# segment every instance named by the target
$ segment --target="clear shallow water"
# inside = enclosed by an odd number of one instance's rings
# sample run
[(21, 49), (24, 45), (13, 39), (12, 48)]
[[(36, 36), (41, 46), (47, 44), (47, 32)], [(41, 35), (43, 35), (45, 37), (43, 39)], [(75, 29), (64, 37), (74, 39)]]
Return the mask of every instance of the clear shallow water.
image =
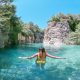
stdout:
[(11, 48), (3, 50), (0, 51), (0, 80), (80, 80), (80, 46), (74, 45), (73, 46), (71, 45), (67, 46), (69, 45), (64, 46), (59, 49), (53, 50), (55, 49), (46, 48), (46, 51), (51, 54), (53, 55), (68, 58), (66, 59), (56, 59), (48, 58), (47, 56), (47, 62), (45, 66), (45, 69), (37, 69), (35, 65), (35, 59), (37, 58), (35, 58), (31, 60), (22, 60), (17, 58), (20, 56), (30, 56), (37, 52), (39, 47), (41, 47), (44, 45), (40, 44), (26, 44), (28, 45), (24, 45), (13, 48)]

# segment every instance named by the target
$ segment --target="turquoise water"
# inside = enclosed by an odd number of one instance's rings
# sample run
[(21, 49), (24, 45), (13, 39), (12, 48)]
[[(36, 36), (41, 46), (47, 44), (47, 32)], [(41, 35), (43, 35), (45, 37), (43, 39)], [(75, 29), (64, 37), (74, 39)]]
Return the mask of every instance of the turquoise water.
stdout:
[(30, 56), (37, 52), (39, 47), (41, 47), (44, 45), (40, 44), (27, 44), (25, 45), (15, 47), (2, 50), (0, 50), (0, 80), (80, 80), (80, 46), (74, 45), (69, 45), (69, 46), (67, 45), (55, 50), (55, 49), (46, 48), (46, 51), (51, 54), (53, 55), (68, 58), (66, 59), (54, 59), (47, 57), (47, 62), (44, 68), (45, 69), (36, 68), (35, 61), (36, 58), (29, 60), (22, 60), (17, 57), (24, 56)]

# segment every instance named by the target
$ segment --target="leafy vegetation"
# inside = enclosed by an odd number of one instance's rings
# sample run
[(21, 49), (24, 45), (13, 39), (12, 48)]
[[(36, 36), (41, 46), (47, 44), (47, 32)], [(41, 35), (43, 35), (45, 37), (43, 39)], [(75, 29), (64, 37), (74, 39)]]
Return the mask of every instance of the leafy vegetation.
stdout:
[(52, 17), (48, 22), (53, 22), (51, 21), (60, 22), (65, 20), (69, 23), (70, 29), (71, 31), (75, 32), (76, 31), (76, 27), (80, 22), (80, 15), (73, 15), (69, 14), (65, 15), (61, 13), (57, 15)]
[(12, 4), (13, 0), (0, 0), (0, 28), (1, 32), (6, 34), (6, 36), (7, 34), (9, 38), (8, 39), (8, 44), (7, 42), (6, 46), (7, 44), (14, 45), (18, 43), (18, 33), (21, 32), (22, 24), (22, 22), (19, 17), (16, 16), (16, 9), (15, 5)]
[(27, 23), (23, 26), (22, 33), (23, 36), (28, 36), (26, 37), (33, 36), (35, 39), (36, 37), (36, 33), (44, 33), (44, 30), (40, 29), (38, 25), (36, 25), (32, 22), (28, 22), (30, 23)]

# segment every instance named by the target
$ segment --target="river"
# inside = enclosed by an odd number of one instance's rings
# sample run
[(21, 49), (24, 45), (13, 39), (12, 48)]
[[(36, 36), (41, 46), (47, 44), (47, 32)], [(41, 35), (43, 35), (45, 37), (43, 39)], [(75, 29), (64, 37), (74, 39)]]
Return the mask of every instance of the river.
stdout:
[(46, 47), (46, 51), (50, 54), (57, 56), (63, 57), (67, 59), (55, 59), (47, 57), (46, 61), (47, 61), (45, 65), (44, 69), (40, 69), (36, 68), (35, 64), (35, 60), (36, 58), (29, 60), (23, 60), (18, 58), (18, 57), (23, 56), (30, 56), (38, 52), (38, 49), (41, 47), (43, 47), (43, 44), (33, 43), (35, 44), (29, 44), (21, 45), (14, 47), (0, 50), (0, 80), (80, 80), (80, 46), (78, 45), (66, 45), (62, 47), (59, 49), (47, 49)]

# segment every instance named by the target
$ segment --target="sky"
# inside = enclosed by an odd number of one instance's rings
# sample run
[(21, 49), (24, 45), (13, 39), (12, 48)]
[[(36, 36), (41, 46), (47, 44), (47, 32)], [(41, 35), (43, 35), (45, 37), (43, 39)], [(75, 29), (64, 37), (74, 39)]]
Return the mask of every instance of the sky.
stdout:
[(30, 22), (34, 22), (33, 23), (38, 25), (42, 28), (46, 28), (47, 26), (47, 21), (53, 16), (59, 14), (57, 13), (62, 13), (66, 14), (70, 13), (71, 14), (80, 14), (80, 0), (15, 0), (14, 3), (16, 5), (16, 9), (17, 13), (15, 14), (20, 17), (21, 17), (22, 21), (26, 23)]

